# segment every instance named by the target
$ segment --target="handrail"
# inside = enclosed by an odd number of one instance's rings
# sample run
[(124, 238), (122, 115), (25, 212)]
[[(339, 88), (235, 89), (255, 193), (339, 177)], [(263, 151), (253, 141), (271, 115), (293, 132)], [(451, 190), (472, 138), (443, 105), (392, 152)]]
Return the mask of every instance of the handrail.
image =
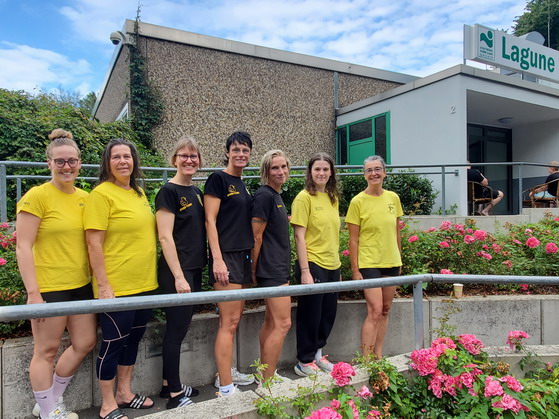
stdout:
[(269, 298), (366, 289), (402, 285), (413, 285), (414, 328), (415, 334), (415, 346), (417, 350), (423, 347), (425, 332), (423, 326), (423, 282), (442, 283), (476, 283), (495, 284), (499, 283), (559, 285), (559, 277), (543, 276), (468, 275), (467, 275), (420, 274), (386, 278), (380, 278), (315, 284), (297, 285), (285, 287), (272, 287), (219, 291), (210, 291), (191, 293), (171, 294), (91, 300), (56, 303), (7, 306), (0, 307), (0, 322), (79, 314), (94, 313), (188, 305)]

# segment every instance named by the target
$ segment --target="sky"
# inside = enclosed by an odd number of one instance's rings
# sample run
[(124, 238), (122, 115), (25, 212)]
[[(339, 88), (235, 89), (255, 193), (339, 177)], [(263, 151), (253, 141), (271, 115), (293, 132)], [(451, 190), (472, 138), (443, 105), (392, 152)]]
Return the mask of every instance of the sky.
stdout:
[[(337, 60), (418, 76), (425, 76), (463, 62), (463, 24), (481, 24), (495, 29), (511, 31), (515, 18), (523, 13), (527, 0), (296, 0), (280, 1), (258, 0), (141, 0), (141, 21), (212, 36)], [(115, 47), (109, 40), (110, 33), (122, 29), (125, 20), (135, 18), (139, 0), (0, 0), (0, 88), (36, 93), (42, 91), (51, 92), (58, 88), (68, 91), (77, 91), (83, 95), (100, 90)]]

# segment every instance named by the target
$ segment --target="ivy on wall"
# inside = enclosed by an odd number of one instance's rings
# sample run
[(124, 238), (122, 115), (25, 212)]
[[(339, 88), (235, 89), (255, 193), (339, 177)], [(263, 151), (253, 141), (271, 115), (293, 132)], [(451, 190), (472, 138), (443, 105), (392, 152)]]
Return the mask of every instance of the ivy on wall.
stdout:
[(164, 111), (164, 105), (159, 93), (156, 88), (150, 81), (148, 77), (146, 58), (142, 55), (139, 45), (139, 32), (140, 8), (138, 8), (134, 27), (133, 42), (128, 44), (129, 52), (130, 89), (131, 125), (139, 142), (149, 149), (155, 149), (155, 142), (153, 136), (153, 129), (158, 125), (162, 118)]

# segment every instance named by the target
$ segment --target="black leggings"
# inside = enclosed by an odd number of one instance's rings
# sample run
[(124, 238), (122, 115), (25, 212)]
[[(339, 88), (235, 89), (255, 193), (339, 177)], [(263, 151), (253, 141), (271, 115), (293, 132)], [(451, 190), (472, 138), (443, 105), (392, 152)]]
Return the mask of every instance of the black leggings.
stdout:
[[(314, 361), (317, 350), (324, 347), (332, 329), (336, 318), (338, 293), (326, 293), (324, 294), (318, 294), (299, 296), (298, 300), (296, 322), (297, 354), (297, 359), (303, 363), (308, 363)], [(340, 281), (340, 269), (332, 270), (325, 269), (309, 261), (310, 272), (316, 283), (335, 282)], [(296, 266), (295, 273), (297, 281), (300, 282), (301, 273), (297, 261)]]
[(127, 366), (135, 365), (139, 343), (145, 332), (147, 323), (151, 317), (152, 309), (143, 309), (141, 310), (134, 310), (99, 314), (99, 321), (102, 333), (102, 341), (96, 364), (97, 378), (101, 380), (111, 380), (115, 378), (118, 365)]
[[(180, 376), (180, 351), (182, 343), (187, 333), (192, 318), (194, 306), (190, 305), (187, 306), (180, 306), (168, 307), (164, 309), (166, 314), (166, 329), (163, 341), (163, 379), (167, 379), (170, 392), (178, 392), (182, 391)], [(167, 294), (176, 293), (173, 276), (169, 270), (160, 267), (158, 278), (161, 292)], [(182, 271), (193, 292), (201, 291), (201, 285), (202, 269)]]

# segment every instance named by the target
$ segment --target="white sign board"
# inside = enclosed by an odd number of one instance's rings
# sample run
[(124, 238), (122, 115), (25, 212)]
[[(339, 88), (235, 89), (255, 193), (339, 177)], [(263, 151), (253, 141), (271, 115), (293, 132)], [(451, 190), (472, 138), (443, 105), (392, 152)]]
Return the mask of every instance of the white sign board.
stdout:
[(464, 25), (464, 58), (475, 61), (531, 75), (559, 83), (559, 51), (516, 37), (500, 31), (476, 24), (475, 26)]

